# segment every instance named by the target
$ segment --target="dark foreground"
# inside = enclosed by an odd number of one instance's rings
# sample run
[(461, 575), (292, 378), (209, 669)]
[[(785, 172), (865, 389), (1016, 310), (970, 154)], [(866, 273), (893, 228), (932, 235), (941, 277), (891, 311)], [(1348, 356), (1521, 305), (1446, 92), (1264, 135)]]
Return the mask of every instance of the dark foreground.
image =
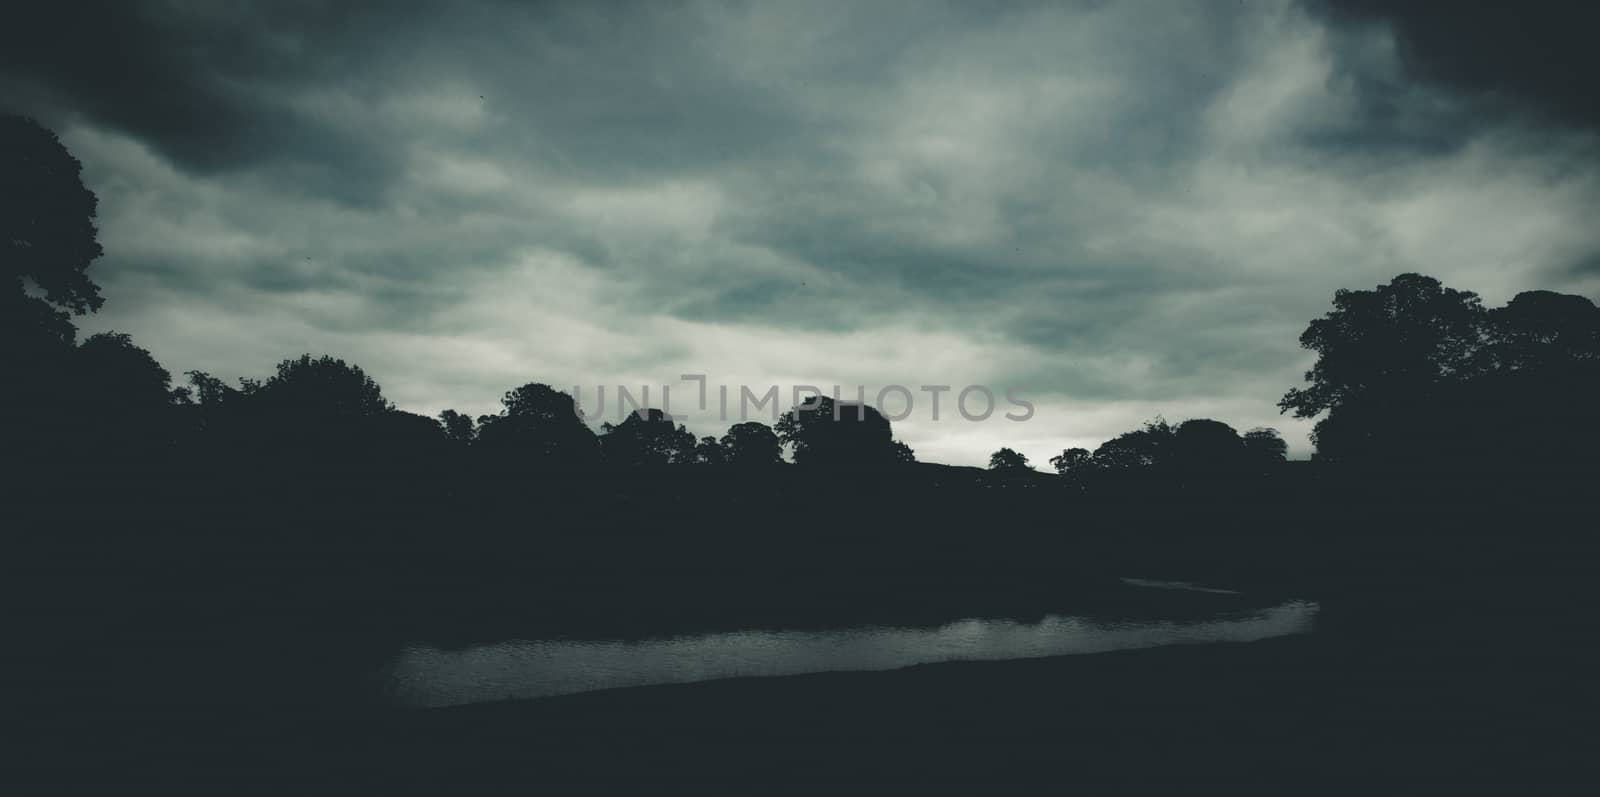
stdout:
[[(667, 543), (610, 546), (616, 556), (596, 558), (574, 542), (540, 569), (509, 560), (501, 547), (467, 547), (508, 561), (495, 570), (484, 553), (470, 568), (430, 555), (381, 577), (330, 565), (338, 549), (284, 564), (260, 555), (223, 558), (198, 545), (155, 548), (128, 534), (86, 547), (99, 563), (60, 556), (59, 579), (32, 559), (33, 597), (57, 644), (14, 645), (7, 687), (23, 698), (14, 794), (976, 794), (1595, 794), (1600, 696), (1594, 567), (1600, 557), (1583, 502), (1536, 502), (1520, 494), (1446, 502), (1324, 502), (1311, 516), (1316, 536), (1192, 534), (1195, 505), (1156, 508), (1174, 517), (1111, 527), (1139, 542), (1138, 529), (1181, 529), (1161, 545), (1111, 546), (1085, 534), (1051, 549), (1019, 544), (898, 546), (811, 538), (803, 564), (764, 570), (676, 566), (750, 559), (740, 547)], [(833, 624), (844, 607), (924, 604), (930, 596), (960, 603), (1001, 581), (1014, 585), (992, 608), (1049, 607), (1043, 573), (997, 557), (1025, 562), (1112, 562), (1159, 555), (1185, 562), (1203, 583), (1260, 585), (1259, 571), (1299, 585), (1323, 606), (1314, 635), (1246, 644), (1184, 647), (1024, 661), (934, 665), (881, 673), (847, 673), (629, 689), (518, 703), (399, 713), (352, 697), (351, 680), (385, 658), (413, 628), (461, 627), (486, 640), (526, 618), (499, 618), (483, 607), (545, 606), (555, 618), (571, 614), (567, 593), (586, 596), (590, 614), (648, 621), (699, 612), (706, 628), (744, 624), (746, 613)], [(603, 575), (631, 588), (611, 602), (573, 585)], [(1055, 576), (1064, 602), (1092, 599), (1087, 577)], [(160, 570), (146, 550), (197, 550)], [(826, 562), (889, 562), (906, 566), (853, 572)], [(443, 585), (507, 585), (460, 593)], [(403, 580), (432, 585), (428, 591), (395, 587)], [(804, 600), (811, 614), (779, 611)]]
[[(137, 719), (146, 731), (126, 753), (134, 771), (116, 775), (101, 793), (312, 794), (975, 794), (1593, 794), (1594, 690), (1590, 677), (1485, 649), (1485, 658), (1456, 669), (1333, 648), (1315, 635), (1236, 645), (1207, 645), (1022, 661), (931, 665), (890, 672), (825, 674), (618, 690), (557, 698), (424, 711), (232, 717), (199, 734), (168, 735), (163, 725), (185, 726), (196, 718), (149, 713)], [(1527, 677), (1484, 677), (1513, 666)]]

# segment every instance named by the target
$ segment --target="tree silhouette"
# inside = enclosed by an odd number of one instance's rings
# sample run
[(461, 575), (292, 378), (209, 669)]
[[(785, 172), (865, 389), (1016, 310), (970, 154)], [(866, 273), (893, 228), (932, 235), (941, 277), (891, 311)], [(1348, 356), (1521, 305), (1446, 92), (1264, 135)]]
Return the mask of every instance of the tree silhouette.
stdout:
[(1268, 427), (1256, 427), (1243, 434), (1243, 443), (1248, 459), (1252, 464), (1260, 466), (1269, 466), (1286, 461), (1288, 446), (1276, 429)]
[(472, 418), (453, 409), (446, 409), (441, 412), (438, 417), (448, 439), (460, 445), (467, 445), (473, 442), (477, 433), (476, 425)]
[(782, 463), (781, 442), (771, 427), (759, 422), (750, 421), (732, 425), (719, 443), (726, 463), (742, 467), (762, 467)]
[(1332, 312), (1312, 322), (1301, 338), (1302, 345), (1319, 353), (1306, 387), (1288, 391), (1279, 406), (1301, 418), (1326, 413), (1313, 430), (1317, 459), (1411, 468), (1503, 467), (1512, 460), (1573, 463), (1589, 445), (1586, 420), (1573, 409), (1600, 391), (1600, 312), (1587, 298), (1542, 291), (1520, 293), (1504, 307), (1485, 311), (1476, 295), (1443, 287), (1436, 279), (1404, 273), (1372, 291), (1337, 291)]
[[(254, 453), (261, 468), (331, 470), (349, 469), (376, 457), (384, 442), (383, 417), (394, 411), (377, 384), (359, 367), (328, 355), (317, 357), (308, 354), (281, 361), (267, 380), (241, 379), (236, 395), (220, 391), (203, 379), (194, 379), (200, 394), (203, 417), (227, 430), (232, 443)], [(208, 408), (207, 394), (222, 401), (220, 406)]]
[(1092, 465), (1092, 455), (1090, 451), (1084, 448), (1074, 447), (1063, 450), (1061, 454), (1051, 458), (1049, 462), (1057, 473), (1065, 476), (1081, 473)]
[(390, 478), (404, 479), (414, 475), (446, 467), (455, 444), (448, 436), (441, 422), (435, 418), (400, 410), (391, 410), (364, 421), (369, 433), (365, 450), (360, 453), (370, 458), (372, 468)]
[(1033, 471), (1026, 456), (1008, 447), (1004, 447), (991, 454), (988, 465), (989, 470), (1005, 474), (1023, 473)]
[(186, 373), (190, 381), (191, 390), (190, 394), (198, 405), (218, 407), (240, 395), (240, 391), (229, 386), (222, 380), (204, 371), (193, 370)]
[(913, 449), (902, 441), (896, 440), (891, 442), (889, 462), (896, 464), (903, 465), (916, 463), (915, 453)]
[[(81, 163), (66, 150), (54, 133), (25, 117), (0, 114), (0, 234), (0, 318), (68, 342), (74, 335), (67, 313), (80, 314), (96, 310), (103, 304), (99, 288), (86, 276), (86, 268), (102, 254), (93, 222), (98, 199), (81, 182)], [(44, 296), (39, 299), (26, 295), (24, 281), (36, 287)]]
[(148, 351), (135, 345), (129, 335), (121, 333), (97, 333), (78, 346), (77, 357), (82, 387), (89, 399), (105, 405), (118, 404), (129, 405), (137, 409), (169, 406), (173, 400), (170, 373), (158, 363)]
[(600, 442), (603, 457), (607, 463), (614, 466), (656, 468), (672, 465), (693, 463), (695, 457), (696, 439), (684, 426), (676, 424), (662, 410), (651, 408), (629, 413), (620, 424), (603, 424)]
[(1493, 413), (1496, 421), (1476, 435), (1481, 450), (1478, 457), (1489, 468), (1576, 472), (1587, 469), (1600, 442), (1600, 432), (1592, 421), (1590, 409), (1600, 397), (1600, 310), (1588, 298), (1543, 291), (1518, 293), (1506, 306), (1489, 311), (1490, 348), (1497, 371), (1467, 387), (1455, 403), (1461, 423), (1469, 422), (1471, 414)]
[(1164, 419), (1157, 418), (1140, 429), (1124, 433), (1100, 445), (1091, 456), (1095, 468), (1110, 470), (1123, 470), (1153, 466), (1164, 462), (1172, 443), (1173, 429)]
[(713, 436), (707, 436), (700, 439), (695, 448), (695, 460), (696, 464), (719, 466), (727, 464), (727, 451), (722, 442)]
[(504, 410), (499, 414), (480, 417), (476, 444), (505, 465), (520, 465), (538, 468), (586, 467), (597, 464), (601, 457), (599, 440), (581, 419), (573, 397), (542, 383), (529, 383), (507, 392), (502, 399)]
[(384, 397), (378, 384), (359, 367), (327, 355), (315, 358), (308, 354), (298, 358), (284, 360), (277, 365), (275, 374), (258, 386), (252, 386), (246, 391), (253, 402), (261, 406), (268, 412), (304, 420), (335, 421), (378, 416), (389, 412), (394, 408)]
[(811, 408), (795, 407), (781, 416), (775, 428), (779, 439), (792, 447), (794, 461), (797, 465), (850, 466), (881, 466), (910, 462), (911, 450), (893, 439), (890, 422), (872, 407), (854, 402), (836, 402), (828, 397), (816, 397)]
[(0, 114), (0, 359), (6, 366), (5, 388), (0, 390), (0, 414), (11, 420), (0, 426), (0, 450), (17, 463), (62, 455), (75, 444), (73, 429), (89, 434), (85, 422), (103, 427), (107, 418), (88, 419), (74, 408), (87, 397), (76, 386), (88, 356), (73, 348), (76, 334), (70, 315), (93, 311), (102, 305), (99, 289), (86, 275), (86, 269), (101, 253), (93, 223), (97, 198), (81, 183), (81, 164), (62, 146), (55, 134), (28, 118)]
[(204, 452), (203, 457), (212, 462), (220, 459), (224, 451), (237, 457), (236, 447), (247, 430), (243, 428), (244, 416), (242, 409), (244, 393), (211, 374), (197, 370), (186, 372), (190, 386), (182, 392), (181, 411), (187, 418), (185, 426), (189, 434), (194, 435), (196, 446)]
[(1488, 317), (1494, 362), (1501, 369), (1519, 370), (1561, 367), (1570, 363), (1588, 363), (1600, 359), (1600, 310), (1586, 297), (1543, 291), (1528, 291), (1516, 295), (1506, 306), (1488, 311)]
[(1165, 456), (1169, 464), (1180, 469), (1196, 472), (1205, 471), (1230, 471), (1239, 468), (1244, 462), (1245, 449), (1244, 442), (1233, 428), (1225, 423), (1209, 419), (1191, 419), (1183, 422), (1174, 428)]
[(1366, 459), (1424, 455), (1448, 440), (1430, 431), (1432, 415), (1439, 410), (1452, 386), (1483, 372), (1489, 364), (1487, 318), (1477, 294), (1446, 288), (1431, 277), (1407, 273), (1371, 291), (1338, 290), (1332, 311), (1311, 323), (1299, 339), (1302, 346), (1318, 353), (1318, 360), (1305, 376), (1310, 386), (1288, 390), (1278, 406), (1304, 419), (1328, 412), (1312, 433), (1321, 458)]
[(182, 394), (172, 391), (170, 374), (146, 350), (135, 345), (129, 335), (117, 333), (99, 333), (86, 339), (74, 352), (71, 388), (61, 408), (69, 416), (71, 433), (79, 438), (76, 444), (103, 450), (122, 449), (122, 453), (156, 453), (151, 446), (168, 446), (174, 443), (179, 409), (177, 403)]

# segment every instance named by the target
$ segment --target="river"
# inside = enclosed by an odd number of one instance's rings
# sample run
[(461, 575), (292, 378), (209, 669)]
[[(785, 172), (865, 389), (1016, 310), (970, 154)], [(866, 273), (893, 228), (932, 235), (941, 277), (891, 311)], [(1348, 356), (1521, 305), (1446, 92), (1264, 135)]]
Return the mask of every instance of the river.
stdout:
[[(748, 630), (667, 637), (605, 640), (530, 639), (512, 640), (457, 649), (417, 646), (404, 649), (389, 662), (379, 676), (387, 702), (401, 707), (428, 708), (511, 699), (527, 699), (626, 687), (840, 671), (886, 670), (940, 662), (1034, 658), (1198, 643), (1245, 642), (1312, 631), (1318, 605), (1308, 601), (1289, 601), (1256, 609), (1223, 611), (1203, 618), (1129, 620), (1051, 613), (1036, 621), (971, 617), (935, 627), (860, 627), (818, 630)], [(1173, 582), (1125, 579), (1131, 586), (1224, 594), (1228, 591)]]

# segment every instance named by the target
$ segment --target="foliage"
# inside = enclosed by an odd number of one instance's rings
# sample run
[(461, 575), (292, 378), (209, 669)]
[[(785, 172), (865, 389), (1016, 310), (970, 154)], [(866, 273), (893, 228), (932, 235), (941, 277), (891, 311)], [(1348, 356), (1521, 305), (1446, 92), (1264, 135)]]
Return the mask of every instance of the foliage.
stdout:
[(723, 452), (723, 459), (728, 464), (743, 467), (758, 467), (780, 464), (782, 460), (781, 441), (772, 428), (760, 422), (749, 421), (734, 424), (720, 440), (719, 445)]
[(1003, 447), (995, 452), (990, 456), (988, 466), (989, 470), (1004, 473), (1028, 472), (1033, 471), (1026, 456), (1008, 447)]
[[(44, 301), (78, 315), (99, 309), (103, 301), (98, 287), (86, 276), (86, 268), (102, 254), (93, 220), (96, 214), (97, 198), (81, 182), (81, 163), (66, 150), (55, 134), (29, 118), (0, 114), (0, 214), (0, 245), (6, 246), (0, 260), (0, 301), (15, 302), (17, 287), (26, 279), (42, 292)], [(52, 316), (40, 319), (56, 327), (64, 319)]]
[(1063, 450), (1061, 454), (1051, 458), (1049, 462), (1058, 474), (1065, 476), (1077, 474), (1087, 470), (1092, 464), (1092, 454), (1089, 450), (1079, 447), (1074, 447)]
[(1587, 298), (1544, 291), (1521, 292), (1505, 306), (1486, 311), (1474, 293), (1446, 288), (1433, 278), (1406, 273), (1371, 291), (1337, 291), (1332, 312), (1310, 323), (1300, 341), (1319, 356), (1307, 378), (1309, 386), (1288, 391), (1279, 406), (1301, 418), (1323, 414), (1313, 433), (1317, 459), (1386, 467), (1503, 468), (1515, 462), (1574, 463), (1595, 441), (1589, 425), (1575, 409), (1600, 398), (1600, 311)]
[(793, 460), (797, 465), (816, 466), (886, 466), (906, 463), (912, 459), (911, 450), (893, 439), (890, 422), (873, 407), (853, 402), (836, 402), (828, 397), (815, 397), (809, 405), (792, 408), (781, 417), (775, 428), (778, 438), (792, 449)]
[(452, 441), (460, 445), (468, 445), (476, 438), (477, 430), (476, 424), (472, 418), (453, 409), (446, 409), (441, 412), (438, 417), (447, 437)]
[(1100, 445), (1093, 453), (1092, 460), (1095, 467), (1101, 470), (1119, 470), (1152, 466), (1162, 462), (1171, 442), (1174, 430), (1163, 418), (1157, 418), (1140, 429), (1124, 433)]
[(694, 462), (697, 439), (683, 426), (676, 424), (662, 410), (651, 408), (632, 412), (619, 424), (606, 423), (602, 427), (600, 442), (603, 457), (608, 464), (621, 467), (662, 467)]
[(252, 400), (284, 415), (323, 420), (346, 419), (377, 416), (391, 411), (393, 407), (384, 397), (378, 384), (359, 367), (327, 355), (315, 358), (307, 353), (298, 358), (281, 361), (277, 366), (275, 374), (258, 386), (246, 384)]
[(705, 436), (696, 444), (694, 460), (696, 464), (716, 466), (721, 466), (727, 464), (727, 452), (722, 442), (713, 436)]
[(1302, 346), (1319, 354), (1317, 361), (1305, 377), (1310, 386), (1288, 390), (1279, 407), (1305, 419), (1342, 405), (1399, 394), (1419, 395), (1432, 392), (1441, 382), (1469, 377), (1483, 368), (1487, 317), (1476, 294), (1447, 288), (1431, 277), (1407, 273), (1371, 291), (1338, 290), (1335, 294), (1333, 311), (1313, 321), (1299, 338)]
[(1211, 470), (1232, 471), (1243, 465), (1245, 450), (1244, 442), (1233, 428), (1227, 424), (1211, 419), (1191, 419), (1183, 422), (1173, 429), (1168, 449), (1165, 453), (1167, 463), (1177, 468), (1190, 471)]
[(503, 465), (514, 467), (520, 465), (543, 468), (596, 465), (601, 459), (600, 444), (595, 435), (581, 420), (575, 400), (569, 395), (542, 383), (528, 383), (505, 393), (502, 402), (505, 409), (499, 414), (480, 417), (476, 443), (488, 454), (501, 460)]
[(1266, 427), (1257, 427), (1246, 432), (1242, 437), (1245, 450), (1252, 463), (1269, 465), (1286, 461), (1288, 448), (1277, 429)]

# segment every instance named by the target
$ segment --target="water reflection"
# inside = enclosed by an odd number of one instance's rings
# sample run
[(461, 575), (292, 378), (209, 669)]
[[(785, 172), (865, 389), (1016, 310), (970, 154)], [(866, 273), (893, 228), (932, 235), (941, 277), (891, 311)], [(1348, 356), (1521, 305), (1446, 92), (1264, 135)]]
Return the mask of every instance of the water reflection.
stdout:
[(392, 703), (408, 707), (438, 707), (515, 698), (535, 698), (622, 687), (836, 671), (886, 670), (918, 664), (962, 660), (998, 660), (1077, 654), (1205, 642), (1243, 642), (1310, 631), (1317, 604), (1296, 601), (1257, 612), (1224, 615), (1197, 622), (1100, 622), (1085, 617), (1049, 615), (1034, 624), (1007, 620), (963, 620), (935, 628), (866, 627), (817, 631), (748, 631), (632, 641), (513, 641), (449, 651), (428, 647), (408, 648), (384, 672), (385, 689)]

